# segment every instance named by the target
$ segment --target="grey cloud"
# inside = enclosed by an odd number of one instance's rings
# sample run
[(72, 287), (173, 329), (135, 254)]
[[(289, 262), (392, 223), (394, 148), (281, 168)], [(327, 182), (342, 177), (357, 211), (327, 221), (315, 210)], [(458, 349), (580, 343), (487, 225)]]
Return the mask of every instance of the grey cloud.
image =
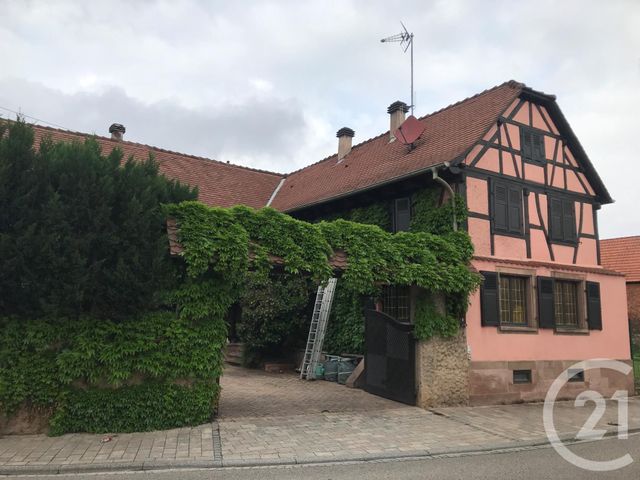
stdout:
[[(640, 202), (635, 169), (621, 174), (620, 167), (636, 161), (635, 143), (638, 131), (634, 116), (640, 108), (639, 94), (640, 4), (635, 0), (604, 2), (596, 0), (538, 0), (530, 2), (453, 0), (391, 2), (387, 0), (299, 1), (147, 1), (113, 0), (108, 3), (36, 0), (28, 2), (4, 2), (0, 28), (0, 45), (11, 45), (0, 53), (2, 79), (11, 75), (37, 84), (14, 84), (8, 92), (6, 83), (0, 84), (0, 97), (28, 113), (77, 129), (103, 132), (113, 120), (127, 124), (127, 138), (285, 172), (321, 159), (335, 150), (335, 131), (346, 124), (356, 131), (356, 142), (376, 135), (387, 128), (386, 105), (397, 99), (409, 101), (409, 59), (397, 45), (381, 44), (378, 39), (399, 32), (401, 19), (416, 36), (415, 69), (417, 115), (423, 115), (511, 78), (558, 96), (559, 104), (618, 203), (603, 208), (600, 225), (603, 236), (640, 233), (640, 215), (629, 216)], [(254, 79), (273, 85), (272, 91), (259, 91), (251, 86)]]
[(241, 103), (223, 103), (205, 110), (192, 110), (168, 101), (145, 104), (129, 96), (120, 88), (112, 87), (99, 94), (91, 93), (65, 94), (39, 84), (18, 79), (0, 79), (0, 106), (19, 109), (26, 114), (37, 112), (37, 117), (69, 129), (108, 136), (108, 126), (115, 122), (124, 124), (127, 129), (126, 139), (188, 153), (223, 160), (222, 153), (228, 151), (233, 158), (261, 158), (264, 167), (279, 171), (288, 166), (282, 160), (292, 156), (308, 128), (304, 117), (294, 101), (276, 98), (250, 97)]

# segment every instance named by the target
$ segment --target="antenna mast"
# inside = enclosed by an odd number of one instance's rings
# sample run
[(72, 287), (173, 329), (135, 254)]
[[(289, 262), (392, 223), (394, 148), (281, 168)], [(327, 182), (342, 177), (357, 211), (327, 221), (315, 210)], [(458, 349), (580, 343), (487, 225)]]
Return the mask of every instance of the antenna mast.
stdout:
[(400, 22), (404, 32), (381, 39), (381, 43), (399, 43), (405, 53), (410, 48), (411, 77), (411, 103), (410, 107), (412, 116), (414, 112), (414, 63), (413, 44), (414, 34), (408, 32), (406, 28), (402, 22)]

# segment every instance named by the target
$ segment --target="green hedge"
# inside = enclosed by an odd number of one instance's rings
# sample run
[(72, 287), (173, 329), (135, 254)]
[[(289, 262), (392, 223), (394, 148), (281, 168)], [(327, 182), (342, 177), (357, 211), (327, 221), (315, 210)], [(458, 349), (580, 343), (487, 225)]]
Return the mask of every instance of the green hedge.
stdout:
[(55, 435), (71, 432), (103, 433), (108, 432), (128, 432), (158, 430), (201, 424), (210, 421), (217, 402), (220, 389), (218, 384), (211, 382), (199, 382), (189, 386), (182, 386), (170, 383), (150, 382), (144, 384), (111, 389), (90, 388), (86, 389), (75, 389), (64, 392), (61, 396), (59, 405), (50, 421), (50, 434)]
[[(111, 431), (140, 431), (202, 423), (211, 417), (219, 390), (215, 381), (222, 373), (222, 351), (226, 338), (226, 329), (223, 321), (192, 321), (174, 312), (158, 312), (120, 322), (100, 321), (88, 317), (72, 321), (68, 319), (46, 320), (0, 319), (0, 409), (10, 413), (25, 403), (54, 409), (50, 432), (56, 434), (80, 431), (102, 432)], [(176, 385), (185, 382), (193, 386), (189, 387)], [(130, 385), (137, 381), (145, 382), (140, 385)]]

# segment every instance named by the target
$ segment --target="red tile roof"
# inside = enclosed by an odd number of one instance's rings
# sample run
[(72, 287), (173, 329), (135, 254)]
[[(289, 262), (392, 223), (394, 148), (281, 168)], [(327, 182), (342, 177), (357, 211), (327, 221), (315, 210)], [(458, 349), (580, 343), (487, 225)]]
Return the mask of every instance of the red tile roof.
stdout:
[(601, 258), (601, 262), (604, 267), (621, 272), (626, 275), (626, 282), (640, 282), (640, 236), (625, 237), (601, 240), (600, 244)]
[[(127, 157), (132, 155), (137, 159), (146, 159), (152, 152), (160, 165), (160, 171), (169, 177), (199, 188), (199, 199), (208, 205), (227, 206), (242, 204), (257, 208), (266, 206), (272, 198), (271, 206), (282, 211), (292, 211), (317, 203), (323, 202), (417, 174), (448, 161), (453, 162), (464, 156), (488, 131), (517, 97), (529, 95), (550, 102), (549, 108), (559, 120), (587, 168), (590, 181), (599, 188), (601, 204), (611, 202), (608, 193), (555, 102), (555, 97), (531, 90), (522, 83), (509, 81), (421, 118), (425, 130), (412, 151), (398, 141), (389, 143), (389, 131), (353, 147), (350, 153), (338, 164), (336, 154), (302, 169), (286, 175), (243, 167), (127, 141), (115, 141), (105, 137), (95, 137), (106, 153), (116, 146), (121, 148)], [(80, 140), (88, 134), (35, 126), (37, 138), (47, 134), (57, 141)]]
[[(234, 165), (204, 158), (170, 151), (134, 142), (112, 140), (106, 137), (94, 136), (106, 155), (116, 146), (123, 150), (125, 159), (132, 155), (136, 160), (146, 160), (151, 152), (159, 164), (160, 171), (166, 176), (199, 189), (199, 200), (209, 205), (226, 207), (241, 204), (257, 208), (265, 206), (283, 177), (279, 174)], [(81, 141), (88, 136), (87, 134), (56, 129), (40, 126), (34, 126), (37, 146), (43, 136), (48, 135), (55, 141)]]
[(397, 141), (389, 143), (389, 132), (359, 144), (338, 164), (337, 154), (288, 175), (272, 204), (277, 209), (287, 211), (334, 198), (409, 175), (446, 161), (451, 161), (465, 154), (487, 131), (521, 92), (525, 85), (510, 81), (421, 118), (426, 129), (412, 151), (408, 152), (408, 147)]

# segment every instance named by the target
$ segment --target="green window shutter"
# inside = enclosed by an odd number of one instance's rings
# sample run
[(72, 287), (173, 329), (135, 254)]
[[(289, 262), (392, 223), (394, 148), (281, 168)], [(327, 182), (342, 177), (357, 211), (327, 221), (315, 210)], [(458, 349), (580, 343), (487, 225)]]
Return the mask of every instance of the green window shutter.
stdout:
[(411, 218), (410, 213), (410, 209), (411, 203), (409, 197), (404, 197), (395, 200), (394, 205), (394, 232), (404, 231), (408, 231), (410, 227), (410, 222)]
[(495, 183), (493, 190), (493, 224), (495, 230), (504, 231), (508, 231), (508, 189), (505, 184)]
[(564, 219), (562, 202), (559, 198), (548, 197), (549, 205), (549, 225), (550, 235), (552, 240), (564, 240), (563, 229)]
[(522, 233), (522, 189), (518, 187), (509, 187), (508, 210), (508, 231), (511, 233), (518, 234)]
[(496, 272), (481, 271), (481, 275), (485, 278), (481, 285), (481, 322), (482, 326), (498, 326), (500, 322), (499, 317), (499, 306), (498, 291), (499, 287), (498, 276)]
[(576, 241), (576, 231), (575, 210), (575, 206), (573, 200), (562, 200), (562, 211), (563, 219), (562, 221), (563, 225), (562, 229), (563, 233), (563, 240), (568, 241)]
[(599, 282), (586, 282), (587, 312), (588, 328), (591, 330), (602, 330), (602, 316), (601, 311), (600, 288)]
[(555, 328), (554, 296), (554, 278), (538, 276), (537, 279), (537, 285), (538, 307), (539, 328)]
[(533, 160), (543, 164), (546, 160), (545, 157), (544, 140), (544, 136), (538, 133), (534, 133), (532, 138), (533, 148)]
[(532, 160), (532, 153), (533, 147), (532, 132), (524, 127), (521, 127), (521, 153), (524, 159), (528, 160)]

